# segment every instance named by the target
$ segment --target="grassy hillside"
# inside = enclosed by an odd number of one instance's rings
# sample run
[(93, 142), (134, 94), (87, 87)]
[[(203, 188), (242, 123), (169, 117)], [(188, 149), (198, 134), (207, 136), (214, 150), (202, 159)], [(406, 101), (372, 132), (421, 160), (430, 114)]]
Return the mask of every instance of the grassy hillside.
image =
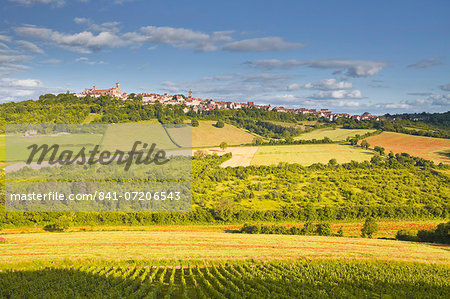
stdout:
[(309, 144), (307, 145), (292, 145), (270, 146), (261, 146), (253, 157), (251, 164), (254, 165), (276, 165), (281, 162), (290, 163), (298, 163), (307, 166), (316, 163), (328, 163), (329, 160), (335, 158), (340, 163), (346, 163), (352, 160), (360, 162), (361, 161), (369, 160), (373, 154), (373, 152), (354, 147), (348, 145), (332, 144)]
[(363, 135), (370, 132), (374, 132), (374, 129), (349, 129), (335, 128), (337, 129), (329, 128), (322, 128), (324, 129), (319, 129), (306, 133), (302, 134), (294, 138), (297, 140), (311, 140), (313, 139), (320, 140), (327, 137), (334, 141), (345, 141), (349, 137), (353, 137), (357, 135)]
[(221, 142), (225, 142), (230, 145), (234, 145), (247, 144), (251, 143), (255, 137), (254, 135), (249, 133), (244, 130), (231, 125), (227, 124), (222, 128), (218, 128), (214, 126), (215, 121), (199, 121), (199, 127), (192, 127), (192, 143), (194, 147), (218, 146)]
[(391, 132), (384, 132), (378, 135), (366, 138), (371, 147), (378, 146), (385, 148), (386, 152), (392, 151), (395, 153), (407, 153), (411, 155), (420, 157), (437, 162), (450, 163), (450, 140), (448, 139), (428, 137), (416, 136)]

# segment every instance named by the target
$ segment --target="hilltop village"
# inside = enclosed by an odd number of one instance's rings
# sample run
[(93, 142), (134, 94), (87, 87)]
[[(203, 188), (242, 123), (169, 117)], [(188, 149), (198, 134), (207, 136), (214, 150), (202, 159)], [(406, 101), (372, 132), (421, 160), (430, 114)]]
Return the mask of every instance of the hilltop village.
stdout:
[(116, 98), (125, 100), (130, 98), (131, 95), (136, 96), (141, 99), (143, 104), (153, 104), (158, 102), (164, 105), (175, 105), (182, 104), (186, 106), (186, 112), (191, 109), (196, 112), (200, 111), (205, 111), (217, 109), (229, 109), (252, 108), (262, 109), (269, 111), (274, 110), (280, 112), (289, 112), (297, 114), (312, 114), (326, 118), (332, 121), (338, 118), (350, 118), (356, 120), (378, 120), (380, 118), (367, 112), (360, 115), (351, 115), (347, 113), (334, 113), (326, 109), (319, 109), (321, 110), (302, 108), (286, 108), (282, 106), (261, 105), (255, 104), (252, 100), (245, 103), (230, 101), (219, 101), (208, 99), (194, 98), (192, 95), (192, 91), (189, 90), (188, 97), (179, 94), (175, 95), (150, 93), (132, 94), (122, 93), (120, 83), (116, 83), (116, 86), (108, 89), (98, 89), (94, 84), (93, 88), (87, 88), (81, 93), (74, 94), (79, 97), (91, 96), (92, 97), (98, 97), (104, 95), (111, 96)]

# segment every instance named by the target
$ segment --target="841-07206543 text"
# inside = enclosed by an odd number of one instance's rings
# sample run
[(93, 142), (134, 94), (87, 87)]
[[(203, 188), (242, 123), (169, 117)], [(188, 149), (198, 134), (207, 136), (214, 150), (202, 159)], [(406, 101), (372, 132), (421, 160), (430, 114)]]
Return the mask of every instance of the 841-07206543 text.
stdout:
[(143, 201), (147, 200), (162, 201), (168, 200), (171, 201), (177, 201), (181, 199), (181, 192), (177, 191), (158, 191), (154, 192), (134, 191), (119, 192), (113, 191), (96, 191), (93, 193), (72, 193), (67, 195), (63, 193), (59, 192), (35, 193), (37, 192), (29, 193), (10, 193), (10, 201), (62, 201), (66, 200), (75, 201), (93, 201), (97, 200), (102, 201), (114, 201), (121, 200), (134, 201), (138, 200)]

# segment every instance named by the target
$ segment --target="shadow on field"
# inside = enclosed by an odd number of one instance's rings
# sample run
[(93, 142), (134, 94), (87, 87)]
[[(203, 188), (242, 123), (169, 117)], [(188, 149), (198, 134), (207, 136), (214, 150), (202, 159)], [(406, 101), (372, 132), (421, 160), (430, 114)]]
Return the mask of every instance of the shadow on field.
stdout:
[(445, 150), (447, 151), (438, 151), (436, 152), (440, 157), (450, 159), (450, 150)]
[(450, 298), (449, 282), (445, 279), (448, 269), (443, 266), (422, 264), (328, 261), (310, 262), (274, 262), (252, 265), (247, 264), (225, 265), (202, 265), (198, 267), (175, 266), (131, 267), (104, 267), (84, 266), (76, 268), (48, 268), (36, 270), (20, 270), (0, 272), (0, 298), (164, 298), (297, 298), (301, 297), (310, 298), (324, 297), (389, 298), (393, 297), (404, 298)]

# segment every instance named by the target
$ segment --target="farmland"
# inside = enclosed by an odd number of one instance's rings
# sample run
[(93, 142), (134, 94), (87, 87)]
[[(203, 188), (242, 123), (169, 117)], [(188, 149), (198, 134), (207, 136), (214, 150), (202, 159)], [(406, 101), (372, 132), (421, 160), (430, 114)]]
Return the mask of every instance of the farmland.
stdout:
[(306, 258), (313, 259), (355, 259), (370, 260), (415, 261), (431, 263), (448, 264), (450, 260), (450, 253), (444, 246), (434, 246), (427, 244), (389, 240), (335, 237), (280, 235), (252, 235), (217, 232), (191, 231), (185, 229), (177, 231), (119, 231), (54, 233), (12, 234), (6, 235), (9, 243), (1, 244), (0, 259), (0, 267), (8, 267), (16, 265), (24, 265), (32, 263), (46, 263), (50, 262), (61, 264), (72, 262), (94, 262), (109, 261), (117, 263), (125, 263), (130, 260), (137, 261), (152, 261), (162, 263), (173, 263), (180, 261), (198, 263), (205, 260), (216, 262), (243, 260), (274, 260)]
[(124, 267), (115, 267), (110, 265), (98, 266), (56, 267), (34, 270), (17, 270), (10, 272), (0, 273), (0, 297), (24, 298), (38, 294), (45, 298), (73, 297), (106, 298), (126, 297), (133, 298), (296, 298), (326, 298), (339, 296), (361, 298), (395, 297), (414, 298), (444, 298), (450, 295), (448, 282), (449, 268), (444, 266), (396, 263), (350, 262), (328, 261), (298, 261), (294, 262), (275, 262), (250, 264), (190, 265), (157, 266), (146, 264)]
[(446, 139), (427, 137), (409, 135), (391, 132), (384, 132), (378, 135), (365, 138), (371, 146), (380, 146), (385, 148), (386, 152), (392, 151), (395, 153), (407, 153), (411, 155), (420, 157), (437, 162), (450, 163), (450, 140)]
[(327, 128), (323, 128), (321, 129), (317, 129), (313, 131), (302, 134), (294, 138), (297, 140), (311, 140), (313, 139), (320, 140), (327, 137), (334, 141), (345, 141), (349, 137), (353, 137), (357, 135), (363, 135), (372, 132), (376, 132), (372, 129), (357, 129)]
[(227, 124), (222, 128), (218, 128), (213, 125), (217, 122), (211, 121), (199, 121), (199, 127), (192, 127), (192, 145), (195, 147), (203, 147), (218, 146), (221, 142), (225, 142), (230, 145), (234, 145), (247, 144), (252, 143), (255, 136), (249, 133), (244, 130), (231, 125)]
[(329, 160), (335, 158), (339, 164), (349, 162), (352, 160), (357, 161), (362, 161), (369, 160), (373, 154), (371, 151), (364, 150), (346, 145), (334, 144), (309, 144), (307, 145), (291, 145), (269, 146), (261, 146), (253, 157), (251, 164), (254, 165), (276, 165), (281, 162), (290, 163), (297, 163), (303, 165), (310, 165), (314, 163), (328, 163)]

